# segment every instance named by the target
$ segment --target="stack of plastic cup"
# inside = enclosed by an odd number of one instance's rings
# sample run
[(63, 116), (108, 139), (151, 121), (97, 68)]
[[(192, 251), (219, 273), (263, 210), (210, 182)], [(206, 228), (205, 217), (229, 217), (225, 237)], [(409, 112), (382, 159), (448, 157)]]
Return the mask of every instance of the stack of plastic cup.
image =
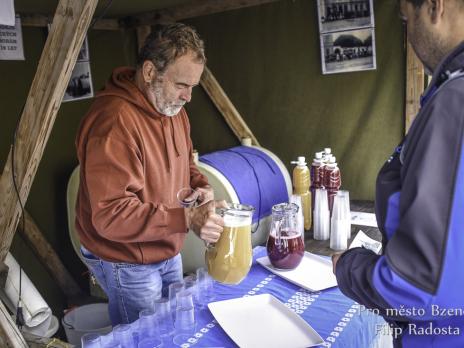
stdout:
[(313, 224), (314, 228), (314, 239), (319, 240), (328, 240), (330, 235), (330, 213), (329, 209), (328, 202), (327, 190), (323, 189), (315, 189), (315, 204), (313, 216), (314, 220)]
[(184, 289), (189, 291), (191, 292), (193, 296), (194, 304), (197, 303), (198, 295), (198, 289), (197, 284), (196, 275), (191, 275), (184, 278)]
[(160, 336), (163, 340), (167, 339), (174, 333), (174, 329), (171, 311), (170, 302), (168, 298), (160, 298), (155, 301), (154, 307), (155, 309), (155, 313), (158, 324), (158, 328)]
[(171, 309), (171, 314), (173, 315), (173, 319), (175, 319), (174, 315), (176, 307), (176, 299), (177, 293), (185, 289), (185, 285), (183, 281), (181, 282), (176, 282), (169, 285), (168, 289), (168, 293)]
[(331, 221), (330, 248), (334, 250), (346, 250), (347, 246), (348, 236), (351, 230), (351, 223), (349, 211), (349, 207), (347, 207), (347, 202), (345, 198), (345, 194), (343, 192), (339, 192), (334, 198), (334, 202), (332, 216)]
[(139, 312), (139, 317), (138, 326), (139, 338), (148, 337), (158, 337), (160, 336), (158, 319), (154, 310), (150, 309), (145, 309)]
[(187, 342), (187, 341), (195, 332), (195, 311), (192, 293), (188, 290), (184, 290), (177, 293), (177, 301), (175, 315), (175, 332), (173, 342), (178, 345), (180, 345)]
[(347, 233), (348, 237), (346, 238), (350, 239), (351, 237), (351, 215), (350, 200), (349, 191), (344, 190), (340, 190), (337, 194), (342, 195), (345, 201), (345, 214), (346, 218), (349, 222), (348, 235)]
[(197, 303), (201, 309), (207, 306), (207, 304), (214, 300), (214, 294), (213, 287), (214, 281), (211, 277), (206, 269), (202, 267), (196, 270), (197, 287)]

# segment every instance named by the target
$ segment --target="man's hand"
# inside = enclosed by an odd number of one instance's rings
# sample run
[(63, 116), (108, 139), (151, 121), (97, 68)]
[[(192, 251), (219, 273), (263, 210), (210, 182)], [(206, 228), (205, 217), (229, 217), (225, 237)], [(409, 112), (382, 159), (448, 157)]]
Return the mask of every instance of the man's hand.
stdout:
[(196, 190), (199, 194), (198, 201), (198, 205), (200, 206), (214, 200), (214, 192), (211, 186), (209, 185), (207, 185), (203, 187), (197, 187)]
[(335, 275), (336, 273), (336, 265), (339, 259), (342, 254), (343, 253), (336, 253), (332, 255), (333, 272)]
[[(196, 207), (196, 208), (186, 208), (187, 222), (189, 223), (189, 227), (197, 234), (199, 238), (203, 240), (207, 243), (215, 243), (219, 238), (223, 230), (224, 222), (222, 217), (215, 213), (216, 203), (215, 201), (209, 201), (209, 202)], [(218, 202), (218, 206), (223, 204), (220, 202)]]

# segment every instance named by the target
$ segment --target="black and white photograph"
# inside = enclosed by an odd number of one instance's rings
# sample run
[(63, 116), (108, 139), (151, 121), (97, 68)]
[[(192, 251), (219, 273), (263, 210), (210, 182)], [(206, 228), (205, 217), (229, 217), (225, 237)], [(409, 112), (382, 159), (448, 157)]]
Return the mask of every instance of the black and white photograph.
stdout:
[(88, 41), (87, 36), (86, 36), (83, 43), (78, 55), (77, 60), (78, 61), (89, 61), (89, 56)]
[(322, 68), (323, 74), (337, 73), (370, 70), (376, 69), (375, 38), (375, 30), (372, 28), (346, 31), (321, 34), (321, 52)]
[(63, 98), (63, 102), (76, 100), (85, 99), (93, 97), (93, 90), (90, 66), (89, 62), (77, 62), (74, 68)]
[(329, 32), (374, 26), (374, 21), (373, 0), (318, 0), (318, 6), (319, 28), (321, 33), (325, 33)]

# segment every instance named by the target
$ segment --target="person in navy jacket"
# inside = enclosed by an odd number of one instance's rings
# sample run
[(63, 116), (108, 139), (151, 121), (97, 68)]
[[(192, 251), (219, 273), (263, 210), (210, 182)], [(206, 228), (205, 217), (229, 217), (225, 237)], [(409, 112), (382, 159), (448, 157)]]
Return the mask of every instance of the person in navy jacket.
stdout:
[(376, 216), (383, 238), (383, 255), (378, 255), (364, 248), (356, 248), (333, 256), (334, 272), (342, 292), (362, 305), (383, 315), (389, 324), (395, 347), (464, 347), (464, 99), (464, 0), (400, 0), (401, 17), (407, 27), (408, 39), (427, 71), (433, 73), (432, 81), (421, 99), (421, 108), (407, 135), (381, 169), (376, 182)]

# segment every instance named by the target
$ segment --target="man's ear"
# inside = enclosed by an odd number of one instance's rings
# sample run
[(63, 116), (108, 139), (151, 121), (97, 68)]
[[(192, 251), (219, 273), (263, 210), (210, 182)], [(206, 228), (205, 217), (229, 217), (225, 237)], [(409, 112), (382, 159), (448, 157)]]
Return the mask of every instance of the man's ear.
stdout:
[(151, 61), (147, 60), (143, 63), (142, 67), (142, 71), (143, 79), (145, 83), (151, 83), (154, 79), (156, 75), (156, 69), (154, 65)]
[(445, 4), (443, 3), (447, 0), (426, 0), (425, 4), (427, 7), (427, 13), (432, 23), (435, 24), (443, 18)]

